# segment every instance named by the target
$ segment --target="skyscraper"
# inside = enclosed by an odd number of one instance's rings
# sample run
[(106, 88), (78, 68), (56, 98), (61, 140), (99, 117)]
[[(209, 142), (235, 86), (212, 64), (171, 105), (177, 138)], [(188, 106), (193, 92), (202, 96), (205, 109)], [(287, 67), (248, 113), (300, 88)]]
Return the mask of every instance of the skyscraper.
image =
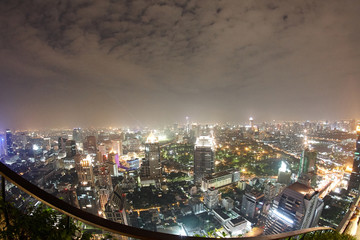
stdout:
[(78, 175), (78, 180), (81, 185), (86, 186), (86, 185), (93, 186), (94, 184), (94, 177), (92, 163), (91, 164), (92, 161), (90, 157), (88, 156), (87, 158), (83, 159), (82, 160), (80, 155), (76, 155), (75, 159), (77, 175)]
[(13, 137), (12, 133), (10, 129), (6, 129), (6, 150), (7, 156), (11, 156), (10, 157), (15, 155), (15, 153), (13, 147)]
[(317, 153), (314, 151), (309, 150), (309, 148), (305, 148), (302, 153), (301, 160), (300, 158), (299, 176), (309, 173), (316, 172), (316, 167)]
[(249, 120), (250, 127), (253, 131), (254, 126), (254, 122), (253, 124), (254, 120), (253, 117), (250, 117)]
[(66, 156), (67, 158), (71, 158), (75, 156), (76, 154), (76, 144), (75, 140), (67, 140), (65, 146), (66, 152)]
[(73, 139), (76, 143), (80, 143), (82, 141), (81, 130), (80, 128), (74, 128), (73, 131)]
[(121, 140), (111, 140), (112, 148), (113, 151), (119, 155), (117, 156), (121, 156), (123, 155), (122, 142)]
[(58, 140), (58, 146), (60, 151), (64, 151), (66, 147), (66, 143), (67, 139), (62, 137), (59, 137)]
[(360, 122), (359, 122), (356, 129), (357, 135), (356, 143), (356, 147), (353, 165), (352, 172), (350, 178), (349, 186), (348, 188), (349, 190), (353, 190), (359, 192), (360, 182)]
[(265, 235), (275, 234), (307, 228), (316, 226), (319, 220), (324, 204), (322, 200), (318, 198), (319, 193), (312, 188), (298, 182), (296, 182), (283, 190), (274, 200), (272, 206), (269, 211), (265, 225)]
[(214, 140), (212, 137), (206, 136), (200, 136), (197, 140), (195, 145), (194, 158), (194, 181), (197, 183), (201, 183), (203, 177), (207, 176), (213, 173), (214, 171), (214, 151), (215, 145)]
[(87, 151), (89, 153), (96, 153), (97, 149), (96, 138), (95, 136), (87, 136), (86, 139), (85, 145), (84, 147)]
[(152, 179), (157, 178), (161, 176), (161, 170), (160, 153), (160, 149), (159, 144), (157, 138), (152, 134), (154, 133), (150, 133), (145, 144), (145, 158), (143, 161), (140, 174), (142, 178), (148, 179)]
[(0, 139), (0, 156), (5, 155), (6, 153), (6, 148), (5, 139), (1, 134)]

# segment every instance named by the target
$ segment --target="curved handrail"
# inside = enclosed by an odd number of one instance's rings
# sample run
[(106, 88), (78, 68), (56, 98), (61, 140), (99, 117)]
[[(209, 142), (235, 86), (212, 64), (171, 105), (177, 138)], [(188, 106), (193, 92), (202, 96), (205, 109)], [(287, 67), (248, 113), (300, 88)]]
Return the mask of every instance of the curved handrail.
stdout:
[[(149, 240), (158, 239), (167, 240), (171, 239), (188, 240), (199, 240), (199, 237), (183, 236), (151, 231), (129, 226), (108, 220), (81, 210), (67, 203), (34, 185), (13, 171), (4, 164), (0, 162), (0, 174), (10, 182), (15, 185), (20, 189), (46, 205), (64, 214), (94, 227), (103, 229), (107, 231), (122, 235), (139, 239)], [(313, 228), (303, 229), (290, 232), (287, 232), (274, 235), (268, 235), (252, 237), (232, 238), (227, 238), (230, 240), (273, 240), (286, 238), (315, 231), (330, 230), (334, 230), (333, 228), (327, 227), (315, 227)]]

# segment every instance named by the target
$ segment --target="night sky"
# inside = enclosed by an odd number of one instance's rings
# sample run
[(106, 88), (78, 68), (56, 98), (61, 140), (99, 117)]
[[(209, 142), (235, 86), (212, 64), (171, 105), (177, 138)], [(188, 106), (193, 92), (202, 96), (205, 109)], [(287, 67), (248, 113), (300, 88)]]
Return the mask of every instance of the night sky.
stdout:
[(360, 118), (360, 1), (238, 1), (127, 1), (105, 0), (88, 1), (78, 0), (59, 1), (1, 0), (0, 8), (0, 129), (9, 128), (81, 127), (96, 126), (154, 126), (176, 122), (185, 122), (185, 115), (197, 122), (244, 122), (252, 115), (256, 121), (279, 120), (315, 120)]

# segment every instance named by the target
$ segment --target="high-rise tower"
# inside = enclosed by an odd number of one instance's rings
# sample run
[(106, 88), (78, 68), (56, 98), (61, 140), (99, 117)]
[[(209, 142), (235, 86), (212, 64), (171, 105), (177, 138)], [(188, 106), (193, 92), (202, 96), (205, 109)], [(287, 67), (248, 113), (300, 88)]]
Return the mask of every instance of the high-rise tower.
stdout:
[(215, 143), (213, 138), (208, 136), (200, 136), (197, 140), (195, 145), (194, 158), (194, 181), (197, 183), (201, 183), (203, 177), (204, 177), (213, 173), (214, 173), (214, 157)]
[(80, 143), (82, 141), (81, 130), (80, 128), (74, 128), (73, 131), (73, 139), (76, 143)]
[(143, 161), (141, 168), (141, 172), (140, 174), (142, 178), (148, 179), (152, 179), (157, 178), (161, 176), (161, 170), (160, 153), (160, 149), (158, 139), (151, 132), (147, 139), (145, 145), (145, 158)]
[(269, 211), (265, 225), (265, 235), (275, 234), (307, 228), (316, 226), (319, 220), (324, 204), (322, 200), (318, 197), (319, 193), (312, 188), (298, 182), (286, 187), (282, 193), (275, 197), (272, 206)]
[(7, 156), (14, 156), (15, 154), (13, 147), (13, 137), (12, 133), (10, 129), (6, 129), (6, 150)]
[(360, 182), (360, 122), (359, 122), (356, 129), (357, 134), (356, 143), (356, 147), (353, 165), (352, 172), (350, 178), (349, 186), (348, 188), (349, 190), (353, 190), (359, 192)]

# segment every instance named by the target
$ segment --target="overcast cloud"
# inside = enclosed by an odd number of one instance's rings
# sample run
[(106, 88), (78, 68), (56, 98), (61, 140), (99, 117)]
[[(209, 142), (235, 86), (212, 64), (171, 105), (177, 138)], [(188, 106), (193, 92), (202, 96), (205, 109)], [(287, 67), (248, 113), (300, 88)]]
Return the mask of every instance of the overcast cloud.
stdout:
[(108, 0), (78, 1), (11, 0), (0, 2), (0, 128), (20, 128), (98, 126), (134, 126), (157, 125), (183, 121), (189, 115), (193, 121), (210, 122), (220, 121), (243, 122), (251, 115), (258, 121), (275, 120), (299, 120), (360, 118), (360, 26), (360, 2), (356, 1), (204, 1), (124, 1)]

